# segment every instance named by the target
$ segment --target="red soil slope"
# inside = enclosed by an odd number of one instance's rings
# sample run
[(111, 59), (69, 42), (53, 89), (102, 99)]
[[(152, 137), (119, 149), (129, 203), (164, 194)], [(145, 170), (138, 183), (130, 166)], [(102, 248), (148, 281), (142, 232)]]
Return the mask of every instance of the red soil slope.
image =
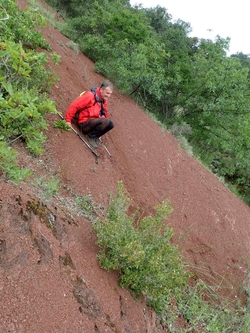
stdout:
[[(235, 196), (194, 158), (187, 155), (172, 135), (158, 125), (132, 100), (115, 89), (109, 103), (109, 112), (116, 127), (102, 139), (113, 156), (109, 157), (103, 148), (98, 149), (101, 155), (97, 165), (93, 156), (73, 132), (66, 132), (53, 128), (53, 122), (57, 116), (49, 116), (50, 126), (46, 151), (42, 163), (23, 154), (20, 163), (27, 164), (38, 174), (42, 174), (44, 168), (58, 175), (65, 186), (65, 197), (68, 193), (67, 187), (82, 195), (91, 194), (95, 201), (105, 206), (108, 204), (108, 193), (116, 191), (118, 181), (122, 180), (125, 188), (133, 202), (133, 206), (139, 206), (144, 213), (152, 212), (154, 206), (167, 197), (175, 209), (167, 223), (174, 229), (175, 235), (174, 240), (193, 270), (208, 282), (217, 286), (217, 293), (235, 298), (240, 296), (242, 284), (247, 276), (247, 266), (250, 255), (250, 208)], [(118, 287), (116, 273), (107, 273), (100, 269), (96, 257), (97, 252), (96, 239), (89, 222), (80, 217), (76, 217), (76, 226), (58, 203), (51, 202), (51, 206), (44, 208), (47, 216), (56, 216), (55, 233), (46, 225), (44, 215), (39, 214), (36, 209), (37, 198), (26, 183), (16, 187), (1, 180), (0, 185), (1, 200), (0, 269), (0, 332), (36, 333), (45, 332), (115, 332), (115, 328), (120, 332), (161, 332), (153, 312), (145, 306), (144, 301), (134, 301), (128, 292)], [(42, 31), (52, 47), (62, 57), (59, 66), (53, 66), (60, 80), (53, 89), (51, 96), (56, 102), (58, 110), (64, 114), (71, 101), (78, 96), (80, 92), (101, 83), (102, 77), (94, 72), (94, 64), (83, 54), (76, 55), (67, 45), (68, 39), (57, 30), (49, 26)], [(26, 1), (18, 1), (21, 8), (25, 8)]]

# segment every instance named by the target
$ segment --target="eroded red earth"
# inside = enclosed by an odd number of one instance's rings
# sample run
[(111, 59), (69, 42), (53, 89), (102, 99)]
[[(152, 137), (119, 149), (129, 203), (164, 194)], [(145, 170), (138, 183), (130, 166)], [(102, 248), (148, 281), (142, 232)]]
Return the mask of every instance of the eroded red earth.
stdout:
[[(144, 213), (152, 213), (153, 207), (168, 197), (174, 210), (167, 223), (174, 229), (174, 241), (196, 274), (217, 287), (218, 294), (237, 299), (241, 297), (242, 286), (248, 275), (247, 267), (250, 256), (250, 208), (234, 195), (210, 172), (196, 159), (187, 155), (173, 136), (153, 121), (130, 97), (123, 95), (115, 88), (109, 103), (109, 112), (116, 126), (103, 139), (113, 157), (108, 155), (102, 147), (99, 151), (101, 155), (97, 165), (94, 157), (73, 132), (66, 132), (52, 127), (57, 115), (49, 116), (50, 127), (44, 157), (33, 159), (18, 145), (20, 163), (31, 168), (36, 175), (42, 175), (45, 171), (58, 176), (65, 185), (60, 196), (67, 198), (73, 192), (83, 196), (91, 193), (94, 200), (105, 208), (108, 203), (108, 193), (116, 191), (118, 180), (122, 182), (135, 207), (139, 206)], [(95, 235), (88, 220), (71, 212), (54, 197), (48, 205), (43, 207), (29, 183), (22, 183), (18, 186), (0, 180), (0, 227), (0, 332), (34, 333), (93, 332), (163, 332), (153, 311), (146, 307), (144, 300), (134, 300), (128, 291), (119, 287), (117, 274), (113, 271), (108, 273), (100, 268), (96, 256), (98, 252)], [(94, 72), (94, 63), (81, 53), (77, 55), (67, 45), (69, 40), (57, 30), (49, 26), (43, 30), (44, 36), (61, 58), (60, 64), (53, 67), (59, 77), (59, 81), (53, 89), (51, 96), (56, 102), (58, 110), (64, 114), (69, 104), (81, 92), (101, 83), (102, 77)], [(17, 2), (22, 9), (28, 4), (23, 0)]]

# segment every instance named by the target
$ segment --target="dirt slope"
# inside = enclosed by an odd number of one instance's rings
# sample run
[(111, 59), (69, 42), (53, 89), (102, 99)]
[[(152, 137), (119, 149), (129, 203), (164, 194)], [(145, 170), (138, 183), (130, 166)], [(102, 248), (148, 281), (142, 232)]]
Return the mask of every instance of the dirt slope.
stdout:
[[(64, 185), (65, 198), (73, 191), (81, 195), (91, 194), (95, 201), (106, 207), (108, 203), (108, 193), (116, 190), (118, 181), (122, 180), (134, 206), (140, 206), (144, 213), (152, 212), (154, 206), (167, 197), (175, 209), (168, 222), (175, 232), (174, 240), (196, 273), (218, 287), (218, 293), (235, 298), (240, 296), (242, 283), (247, 275), (247, 266), (250, 255), (250, 208), (237, 198), (195, 159), (187, 155), (172, 136), (155, 123), (127, 96), (123, 96), (115, 89), (109, 103), (109, 112), (116, 127), (102, 139), (113, 156), (108, 156), (104, 149), (98, 149), (101, 155), (97, 165), (93, 156), (73, 132), (62, 132), (52, 127), (56, 116), (49, 116), (50, 126), (44, 159), (33, 159), (25, 154), (21, 146), (16, 147), (20, 152), (20, 164), (27, 165), (39, 176), (46, 170), (58, 175)], [(115, 273), (107, 273), (99, 268), (96, 256), (98, 249), (95, 244), (96, 240), (89, 221), (74, 214), (72, 219), (66, 208), (54, 197), (48, 206), (43, 206), (28, 184), (23, 183), (17, 187), (0, 179), (0, 298), (0, 333), (81, 332), (162, 332), (153, 312), (141, 301), (134, 301), (129, 292), (118, 287), (118, 278)], [(55, 69), (60, 79), (50, 95), (56, 101), (58, 110), (64, 114), (69, 104), (82, 91), (101, 84), (102, 77), (94, 72), (93, 62), (82, 54), (76, 55), (67, 45), (68, 39), (50, 26), (42, 31), (53, 48), (62, 58), (60, 63)], [(26, 1), (20, 0), (18, 4), (25, 9)]]

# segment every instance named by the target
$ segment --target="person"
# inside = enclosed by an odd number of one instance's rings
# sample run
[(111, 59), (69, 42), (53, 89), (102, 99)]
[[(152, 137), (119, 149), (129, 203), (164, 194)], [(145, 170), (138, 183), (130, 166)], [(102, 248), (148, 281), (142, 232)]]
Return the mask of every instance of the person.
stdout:
[(111, 95), (113, 91), (113, 86), (111, 82), (107, 81), (103, 81), (101, 85), (94, 91), (87, 91), (82, 94), (75, 100), (71, 103), (66, 112), (65, 116), (65, 120), (69, 126), (76, 120), (80, 131), (86, 136), (90, 144), (94, 147), (100, 147), (100, 142), (99, 138), (112, 129), (114, 126), (113, 122), (109, 119), (109, 115), (107, 109), (108, 99)]

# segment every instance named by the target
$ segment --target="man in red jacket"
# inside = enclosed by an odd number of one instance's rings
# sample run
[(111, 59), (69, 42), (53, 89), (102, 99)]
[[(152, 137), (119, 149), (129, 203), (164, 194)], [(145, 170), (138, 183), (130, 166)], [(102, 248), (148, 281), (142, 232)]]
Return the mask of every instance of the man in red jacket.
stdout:
[(79, 97), (71, 103), (65, 115), (65, 119), (70, 127), (72, 122), (76, 116), (79, 128), (83, 134), (87, 136), (89, 142), (93, 147), (97, 147), (101, 144), (99, 138), (113, 128), (114, 126), (113, 122), (109, 118), (107, 109), (108, 99), (111, 95), (113, 91), (113, 85), (108, 81), (104, 81), (98, 89), (85, 92)]

